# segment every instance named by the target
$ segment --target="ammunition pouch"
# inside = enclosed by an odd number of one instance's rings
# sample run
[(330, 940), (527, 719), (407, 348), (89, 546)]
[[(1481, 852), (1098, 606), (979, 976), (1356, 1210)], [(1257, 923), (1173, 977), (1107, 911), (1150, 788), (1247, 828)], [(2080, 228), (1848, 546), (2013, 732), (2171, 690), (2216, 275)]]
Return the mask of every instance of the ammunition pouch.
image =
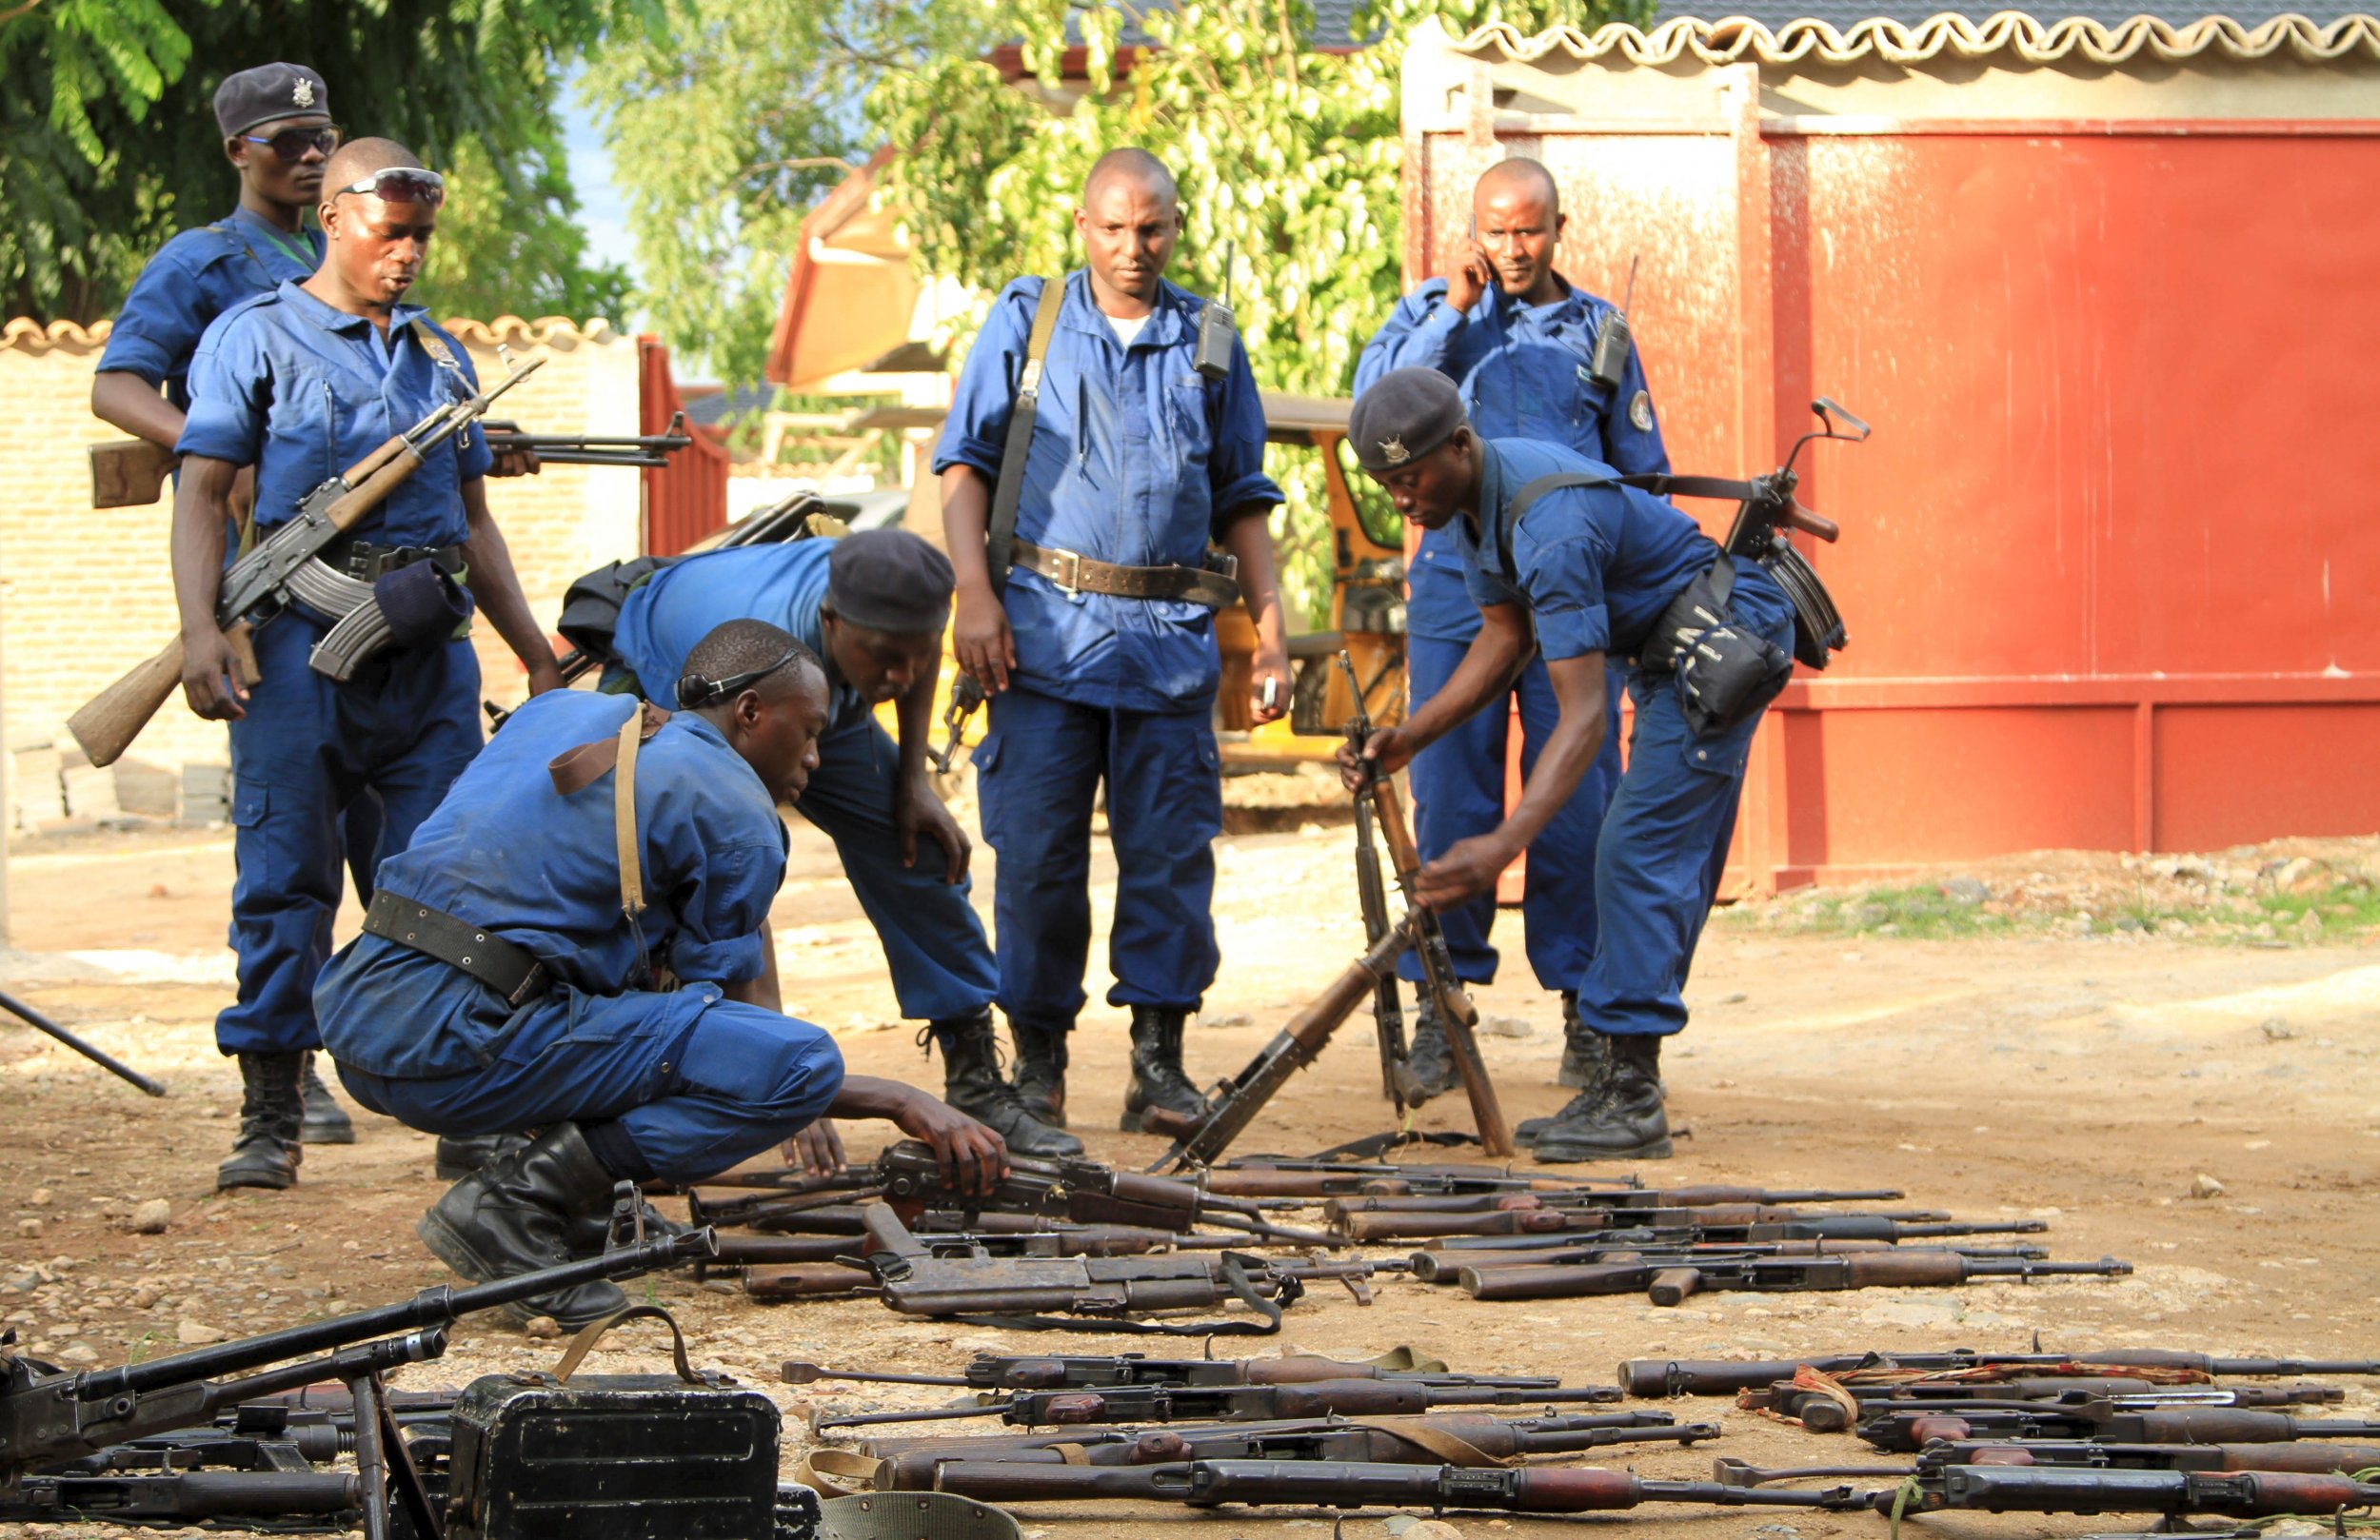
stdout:
[(1696, 737), (1709, 738), (1744, 722), (1776, 698), (1790, 679), (1794, 659), (1781, 647), (1732, 622), (1728, 613), (1735, 579), (1734, 559), (1722, 553), (1711, 569), (1694, 580), (1666, 608), (1639, 654), (1638, 666), (1649, 674), (1671, 674), (1687, 724)]

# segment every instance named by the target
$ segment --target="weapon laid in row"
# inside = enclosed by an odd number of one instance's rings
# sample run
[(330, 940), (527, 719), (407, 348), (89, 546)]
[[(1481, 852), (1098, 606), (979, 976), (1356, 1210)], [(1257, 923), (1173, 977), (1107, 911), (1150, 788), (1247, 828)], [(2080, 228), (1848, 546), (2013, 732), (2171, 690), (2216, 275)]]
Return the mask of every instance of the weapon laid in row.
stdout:
[(1418, 1415), (1438, 1408), (1485, 1406), (1547, 1406), (1617, 1401), (1619, 1392), (1613, 1386), (1506, 1388), (1490, 1385), (1437, 1386), (1406, 1381), (1355, 1379), (1264, 1385), (1125, 1386), (1102, 1390), (1019, 1392), (1003, 1401), (978, 1406), (883, 1412), (819, 1420), (819, 1431), (883, 1424), (995, 1416), (1010, 1426), (1027, 1427), (1099, 1424), (1248, 1421), (1330, 1417), (1398, 1417)]
[[(1445, 1287), (1457, 1284), (1465, 1269), (1479, 1271), (1515, 1267), (1656, 1260), (1689, 1266), (1705, 1259), (1835, 1255), (1895, 1249), (1894, 1241), (1802, 1239), (1746, 1242), (1709, 1241), (1699, 1230), (1615, 1232), (1586, 1242), (1552, 1249), (1521, 1250), (1423, 1250), (1410, 1256), (1412, 1277)], [(1951, 1247), (1964, 1255), (1992, 1259), (2047, 1260), (2047, 1250), (2033, 1246), (1993, 1248)]]
[(2013, 1371), (2066, 1372), (2073, 1367), (2181, 1371), (2215, 1377), (2279, 1377), (2308, 1375), (2380, 1376), (2380, 1359), (2319, 1359), (2271, 1357), (2226, 1357), (2181, 1350), (2135, 1348), (2089, 1352), (1993, 1353), (1964, 1350), (1942, 1352), (1868, 1352), (1816, 1354), (1787, 1360), (1706, 1360), (1650, 1358), (1624, 1360), (1618, 1367), (1618, 1379), (1632, 1395), (1645, 1397), (1732, 1395), (1793, 1377), (1805, 1367), (1835, 1376), (1878, 1368), (1944, 1372), (1993, 1368)]
[(1644, 1292), (1655, 1305), (1676, 1305), (1696, 1293), (1707, 1292), (1836, 1292), (1876, 1287), (1948, 1287), (1983, 1279), (2031, 1280), (2050, 1276), (2129, 1276), (2132, 1265), (2110, 1257), (2088, 1263), (1980, 1257), (1955, 1251), (1905, 1248), (1807, 1257), (1756, 1255), (1687, 1261), (1651, 1260), (1462, 1270), (1458, 1281), (1472, 1297), (1492, 1300), (1561, 1298)]
[(1146, 1385), (1201, 1386), (1291, 1384), (1328, 1380), (1375, 1379), (1444, 1388), (1479, 1386), (1505, 1389), (1547, 1389), (1559, 1386), (1558, 1376), (1495, 1376), (1454, 1373), (1439, 1366), (1398, 1367), (1395, 1361), (1348, 1362), (1309, 1354), (1247, 1359), (1158, 1358), (1130, 1353), (1115, 1355), (977, 1356), (961, 1375), (939, 1376), (894, 1372), (835, 1371), (803, 1361), (787, 1361), (782, 1368), (786, 1383), (804, 1384), (822, 1380), (930, 1385), (984, 1390), (1049, 1390)]

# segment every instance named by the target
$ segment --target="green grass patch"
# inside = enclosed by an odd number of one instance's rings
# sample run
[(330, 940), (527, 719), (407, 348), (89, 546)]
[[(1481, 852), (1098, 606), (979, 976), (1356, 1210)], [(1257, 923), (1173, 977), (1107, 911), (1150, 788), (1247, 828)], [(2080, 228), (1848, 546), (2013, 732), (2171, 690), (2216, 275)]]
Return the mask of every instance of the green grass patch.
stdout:
[(1954, 900), (1931, 883), (1824, 895), (1793, 907), (1797, 929), (1842, 934), (1869, 934), (1914, 938), (1941, 938), (2009, 934), (2018, 928), (2008, 916), (1987, 912), (1979, 904)]

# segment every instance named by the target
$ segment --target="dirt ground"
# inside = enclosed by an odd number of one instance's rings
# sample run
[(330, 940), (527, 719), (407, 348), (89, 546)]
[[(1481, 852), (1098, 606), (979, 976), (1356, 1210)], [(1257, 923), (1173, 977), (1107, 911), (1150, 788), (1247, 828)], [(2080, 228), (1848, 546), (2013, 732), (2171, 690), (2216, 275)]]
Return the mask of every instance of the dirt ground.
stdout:
[[(1764, 1356), (1868, 1348), (2104, 1349), (2137, 1344), (2316, 1356), (2380, 1356), (2380, 1232), (2368, 1206), (2380, 1190), (2380, 968), (2358, 893), (2373, 844), (2220, 853), (2199, 874), (2086, 857), (2029, 857), (1956, 874), (1981, 883), (1940, 918), (1925, 883), (1745, 906), (1715, 921), (1688, 995), (1696, 1021), (1666, 1060), (1679, 1155), (1647, 1179), (1896, 1189), (1965, 1218), (2046, 1217), (2056, 1257), (2130, 1259), (2131, 1277), (1835, 1294), (1703, 1296), (1668, 1310), (1634, 1297), (1493, 1306), (1405, 1279), (1384, 1280), (1370, 1309), (1325, 1286), (1296, 1307), (1276, 1345), (1358, 1357), (1413, 1342), (1471, 1372), (1560, 1372), (1572, 1383), (1605, 1382), (1628, 1355)], [(209, 1024), (232, 982), (222, 933), (231, 867), (228, 836), (208, 833), (56, 837), (18, 847), (10, 871), (14, 951), (0, 956), (4, 986), (172, 1086), (152, 1101), (11, 1022), (1, 1030), (0, 1315), (38, 1355), (92, 1366), (392, 1300), (444, 1277), (410, 1231), (437, 1186), (426, 1137), (361, 1113), (356, 1146), (311, 1150), (293, 1192), (217, 1195), (210, 1181), (236, 1117), (237, 1076), (213, 1051)], [(1191, 1041), (1194, 1071), (1232, 1073), (1359, 948), (1345, 828), (1273, 816), (1220, 843), (1222, 974)], [(779, 1384), (781, 1359), (915, 1372), (958, 1367), (972, 1351), (1166, 1351), (1122, 1337), (1022, 1337), (899, 1319), (870, 1300), (759, 1307), (726, 1285), (671, 1277), (640, 1287), (679, 1313), (699, 1360), (768, 1389), (787, 1411), (787, 1470), (803, 1444), (802, 1414), (940, 1404), (944, 1391)], [(896, 1014), (878, 951), (823, 843), (797, 821), (795, 868), (776, 910), (789, 1006), (833, 1031), (858, 1072), (933, 1077)], [(1257, 1122), (1242, 1149), (1305, 1152), (1385, 1127), (1368, 1021), (1361, 1017)], [(1515, 1119), (1557, 1106), (1558, 1004), (1526, 979), (1517, 915), (1504, 917), (1505, 973), (1481, 994), (1487, 1058)], [(1643, 1446), (1613, 1460), (1662, 1477), (1707, 1477), (1715, 1451), (1770, 1465), (1859, 1460), (1865, 1447), (1781, 1427), (1718, 1402), (1677, 1402), (1679, 1420), (1716, 1418), (1727, 1436), (1689, 1451)], [(1075, 1046), (1075, 1122), (1099, 1156), (1143, 1165), (1158, 1143), (1112, 1132), (1124, 1080), (1122, 1014), (1094, 1003)], [(1886, 1531), (1881, 1517), (1677, 1509), (1642, 1510), (1628, 1521), (1649, 1535), (1796, 1540)], [(403, 1375), (415, 1388), (549, 1361), (555, 1347), (473, 1318), (446, 1359)], [(1179, 1513), (1108, 1506), (1024, 1510), (1030, 1535), (1144, 1535)], [(1956, 1517), (1922, 1521), (1952, 1538), (2146, 1529), (2148, 1521)], [(1319, 1532), (1327, 1516), (1237, 1510), (1191, 1520), (1218, 1538)], [(647, 1372), (665, 1359), (633, 1330), (591, 1360), (595, 1372)], [(1456, 1530), (1552, 1535), (1564, 1521), (1458, 1515)], [(2375, 1379), (2320, 1414), (2380, 1418)], [(2097, 924), (2042, 912), (2042, 894), (2066, 883), (2068, 911), (2097, 903)], [(1423, 1110), (1420, 1128), (1462, 1127), (1459, 1096)], [(170, 1214), (162, 1234), (134, 1233), (135, 1211), (161, 1198)], [(2117, 928), (2102, 890), (2133, 893), (2136, 925)], [(856, 1155), (874, 1152), (879, 1129), (847, 1130)], [(2230, 919), (2166, 920), (2231, 905)]]

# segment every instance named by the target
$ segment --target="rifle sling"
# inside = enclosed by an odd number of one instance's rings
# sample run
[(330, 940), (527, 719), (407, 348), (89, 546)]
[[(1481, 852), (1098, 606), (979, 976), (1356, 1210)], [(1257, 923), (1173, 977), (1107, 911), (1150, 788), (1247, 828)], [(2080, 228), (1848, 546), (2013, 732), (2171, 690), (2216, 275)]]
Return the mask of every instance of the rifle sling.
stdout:
[(1003, 445), (1001, 466), (986, 524), (986, 557), (989, 581), (996, 595), (1003, 594), (1015, 554), (1016, 531), (1022, 481), (1032, 438), (1044, 363), (1063, 298), (1065, 281), (1062, 277), (1042, 282)]

